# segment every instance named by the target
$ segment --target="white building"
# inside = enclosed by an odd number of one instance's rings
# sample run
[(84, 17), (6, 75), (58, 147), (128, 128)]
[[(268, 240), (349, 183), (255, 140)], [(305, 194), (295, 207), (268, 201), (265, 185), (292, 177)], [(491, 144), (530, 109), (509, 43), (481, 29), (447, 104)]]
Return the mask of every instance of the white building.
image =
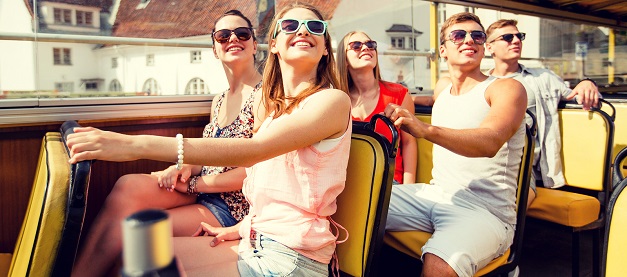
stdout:
[[(228, 85), (220, 62), (215, 58), (211, 48), (174, 47), (47, 42), (35, 42), (12, 40), (1, 40), (0, 48), (0, 91), (47, 91), (95, 94), (113, 92), (122, 92), (140, 95), (172, 95), (217, 93), (227, 89)], [(33, 9), (29, 0), (0, 1), (0, 32), (33, 35), (36, 28), (40, 34), (79, 34), (93, 36), (173, 39), (210, 43), (214, 20), (228, 8), (219, 1), (93, 0), (81, 0), (85, 4), (77, 5), (78, 0), (53, 0), (37, 1), (37, 6)], [(401, 0), (380, 1), (374, 0), (308, 0), (329, 17), (329, 30), (334, 47), (347, 32), (357, 30), (363, 31), (378, 42), (380, 55), (379, 60), (383, 80), (401, 82), (411, 88), (420, 87), (430, 88), (429, 53), (439, 52), (429, 46), (430, 2)], [(539, 18), (490, 10), (439, 4), (440, 25), (449, 15), (464, 11), (475, 12), (482, 20), (484, 27), (501, 18), (517, 19), (519, 31), (527, 33), (522, 57), (541, 59), (540, 46), (549, 44), (542, 34), (558, 40), (557, 31), (543, 29)], [(269, 10), (276, 4), (277, 9), (292, 1), (285, 0), (267, 1), (235, 0), (228, 3), (239, 9), (252, 20), (255, 27), (267, 25), (271, 18), (257, 11), (257, 1)], [(562, 74), (578, 69), (573, 63), (559, 62), (550, 68)], [(537, 60), (522, 60), (523, 64), (530, 67), (540, 67), (548, 65)], [(486, 70), (493, 66), (492, 59), (485, 59), (482, 68)], [(446, 73), (446, 62), (440, 60), (440, 71)], [(390, 52), (399, 51), (418, 55), (397, 55)], [(260, 31), (256, 30), (258, 37), (264, 39)], [(35, 18), (38, 26), (32, 27)]]

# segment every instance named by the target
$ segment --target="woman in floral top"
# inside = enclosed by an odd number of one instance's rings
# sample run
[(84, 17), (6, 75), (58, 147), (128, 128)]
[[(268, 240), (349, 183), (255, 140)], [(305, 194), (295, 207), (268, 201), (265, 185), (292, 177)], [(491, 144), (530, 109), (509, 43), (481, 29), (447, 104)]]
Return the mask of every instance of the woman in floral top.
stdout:
[[(248, 204), (241, 192), (242, 182), (246, 175), (243, 168), (222, 167), (191, 165), (183, 165), (179, 170), (174, 165), (164, 170), (147, 174), (132, 174), (123, 176), (118, 180), (87, 235), (85, 242), (81, 247), (73, 273), (74, 276), (100, 276), (107, 272), (116, 264), (122, 250), (121, 221), (126, 217), (140, 210), (154, 208), (167, 210), (172, 222), (174, 236), (191, 236), (198, 228), (201, 222), (206, 222), (214, 226), (231, 226), (237, 224), (248, 212)], [(231, 10), (222, 15), (215, 23), (212, 38), (214, 45), (214, 55), (221, 60), (229, 83), (230, 89), (215, 97), (212, 103), (211, 122), (204, 128), (203, 137), (227, 138), (252, 138), (254, 121), (252, 105), (256, 97), (260, 98), (261, 77), (254, 65), (257, 43), (250, 20), (237, 10)]]

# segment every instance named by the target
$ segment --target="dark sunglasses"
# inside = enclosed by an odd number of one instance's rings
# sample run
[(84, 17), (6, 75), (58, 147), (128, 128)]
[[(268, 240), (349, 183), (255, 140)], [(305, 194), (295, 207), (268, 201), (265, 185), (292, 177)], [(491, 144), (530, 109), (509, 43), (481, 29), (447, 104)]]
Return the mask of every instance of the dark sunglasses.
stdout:
[[(464, 30), (454, 30), (449, 33), (448, 39), (456, 45), (460, 45), (464, 42), (467, 35), (469, 32), (471, 38), (475, 44), (481, 45), (485, 43), (487, 37), (485, 32), (476, 30), (468, 32)], [(441, 44), (445, 44), (443, 40)]]
[(353, 50), (355, 51), (359, 51), (361, 50), (363, 45), (365, 45), (368, 49), (375, 50), (377, 49), (377, 42), (372, 40), (364, 42), (357, 41), (353, 41), (348, 43), (348, 48)]
[(309, 33), (316, 35), (322, 35), (325, 33), (327, 26), (327, 22), (320, 20), (308, 20), (286, 19), (280, 19), (277, 23), (277, 27), (272, 38), (276, 37), (277, 33), (279, 29), (286, 34), (289, 34), (297, 32), (301, 25), (304, 24)]
[(214, 32), (213, 35), (214, 40), (219, 43), (225, 43), (229, 41), (232, 34), (234, 33), (240, 41), (245, 41), (249, 40), (252, 36), (252, 29), (247, 27), (239, 27), (237, 28), (232, 30), (226, 29), (222, 29)]
[(526, 33), (519, 33), (521, 32), (514, 34), (504, 34), (496, 38), (489, 43), (491, 43), (497, 40), (501, 40), (505, 41), (509, 43), (513, 41), (514, 36), (518, 38), (521, 42), (522, 41), (525, 39), (526, 35)]

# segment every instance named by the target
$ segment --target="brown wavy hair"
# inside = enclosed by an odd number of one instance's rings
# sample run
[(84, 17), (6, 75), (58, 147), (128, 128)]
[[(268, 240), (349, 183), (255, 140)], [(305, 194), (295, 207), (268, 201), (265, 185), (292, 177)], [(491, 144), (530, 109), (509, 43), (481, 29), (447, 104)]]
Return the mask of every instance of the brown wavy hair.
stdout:
[(448, 38), (448, 34), (445, 33), (449, 27), (455, 24), (464, 22), (469, 21), (473, 21), (479, 24), (482, 30), (485, 30), (478, 16), (472, 13), (466, 12), (462, 12), (453, 15), (447, 19), (442, 25), (440, 31), (440, 44), (442, 45)]
[[(348, 49), (347, 48), (349, 42), (348, 39), (353, 35), (359, 33), (363, 34), (371, 40), (373, 39), (364, 32), (360, 31), (351, 31), (345, 35), (339, 43), (337, 49), (337, 64), (338, 68), (340, 85), (340, 89), (346, 92), (350, 93), (350, 89), (354, 87), (354, 82), (349, 72), (348, 68), (349, 66), (346, 53)], [(378, 58), (378, 51), (377, 53), (377, 65), (373, 69), (373, 73), (377, 81), (381, 81), (381, 77), (380, 72)]]
[[(289, 113), (296, 107), (306, 98), (321, 90), (332, 87), (339, 88), (340, 84), (337, 77), (337, 70), (331, 44), (331, 39), (328, 30), (324, 34), (325, 45), (328, 55), (323, 55), (318, 64), (316, 72), (316, 77), (312, 85), (294, 97), (286, 96), (284, 91), (282, 75), (278, 57), (269, 51), (263, 75), (263, 83), (262, 87), (263, 103), (267, 113), (275, 112), (274, 119), (285, 113)], [(324, 20), (322, 14), (314, 7), (309, 5), (296, 3), (288, 6), (279, 11), (275, 16), (269, 26), (268, 33), (274, 33), (277, 27), (277, 21), (280, 19), (289, 11), (296, 8), (303, 8), (312, 11), (320, 20)]]

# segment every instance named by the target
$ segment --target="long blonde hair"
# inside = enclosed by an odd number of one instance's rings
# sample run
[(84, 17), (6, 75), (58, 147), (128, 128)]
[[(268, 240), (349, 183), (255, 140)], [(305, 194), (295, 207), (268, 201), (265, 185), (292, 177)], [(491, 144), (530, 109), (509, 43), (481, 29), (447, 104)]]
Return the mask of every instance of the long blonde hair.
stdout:
[[(278, 58), (276, 54), (268, 52), (268, 56), (263, 74), (263, 84), (262, 89), (263, 103), (267, 113), (275, 112), (274, 119), (284, 113), (288, 113), (298, 106), (302, 100), (319, 91), (330, 87), (339, 88), (340, 84), (337, 77), (337, 70), (331, 44), (331, 39), (328, 30), (324, 34), (325, 45), (328, 55), (322, 57), (318, 64), (316, 72), (316, 77), (313, 85), (303, 91), (294, 97), (286, 96), (284, 90), (282, 76)], [(277, 13), (268, 28), (268, 33), (275, 33), (278, 21), (284, 14), (293, 9), (298, 8), (303, 8), (312, 11), (320, 20), (324, 20), (322, 14), (313, 6), (298, 3), (286, 7)]]
[[(350, 93), (350, 89), (353, 88), (354, 84), (353, 80), (349, 72), (348, 68), (349, 66), (346, 53), (348, 49), (347, 46), (351, 42), (347, 40), (354, 34), (360, 33), (371, 39), (365, 32), (359, 31), (351, 31), (344, 36), (338, 45), (337, 50), (337, 60), (340, 84), (340, 89)], [(378, 82), (381, 81), (381, 77), (380, 72), (378, 58), (378, 51), (377, 54), (377, 64), (373, 69), (373, 73), (375, 78)]]

